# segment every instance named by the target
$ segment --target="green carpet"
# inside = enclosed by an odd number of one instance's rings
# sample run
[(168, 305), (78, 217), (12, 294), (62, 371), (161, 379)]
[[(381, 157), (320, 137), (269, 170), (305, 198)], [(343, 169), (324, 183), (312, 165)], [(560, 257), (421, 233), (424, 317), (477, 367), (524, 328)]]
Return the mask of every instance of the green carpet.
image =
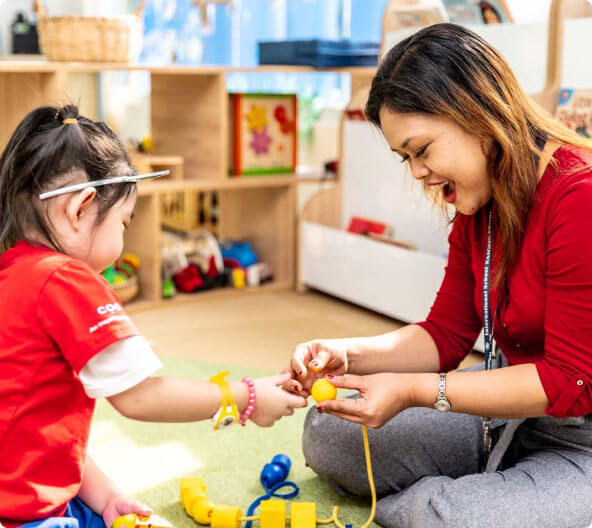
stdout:
[[(306, 409), (298, 410), (293, 417), (284, 418), (271, 428), (260, 428), (250, 423), (244, 428), (236, 426), (224, 431), (212, 431), (209, 422), (182, 424), (158, 424), (138, 422), (121, 417), (105, 400), (98, 402), (89, 445), (89, 452), (102, 469), (126, 492), (141, 500), (152, 508), (155, 513), (167, 519), (177, 528), (199, 528), (197, 524), (185, 514), (179, 500), (179, 479), (183, 477), (203, 477), (206, 483), (208, 496), (214, 503), (240, 506), (244, 514), (252, 501), (264, 492), (258, 478), (263, 467), (277, 453), (287, 454), (292, 459), (292, 468), (289, 476), (301, 489), (296, 501), (317, 502), (317, 517), (329, 518), (334, 504), (340, 507), (339, 520), (357, 528), (366, 521), (370, 510), (369, 500), (346, 499), (338, 496), (305, 465), (301, 450), (301, 433)], [(165, 358), (162, 374), (201, 380), (206, 380), (221, 369), (233, 371), (229, 379), (235, 380), (247, 375), (255, 378), (273, 373), (255, 369), (235, 368), (188, 360)], [(259, 528), (259, 523), (254, 523), (253, 528)]]

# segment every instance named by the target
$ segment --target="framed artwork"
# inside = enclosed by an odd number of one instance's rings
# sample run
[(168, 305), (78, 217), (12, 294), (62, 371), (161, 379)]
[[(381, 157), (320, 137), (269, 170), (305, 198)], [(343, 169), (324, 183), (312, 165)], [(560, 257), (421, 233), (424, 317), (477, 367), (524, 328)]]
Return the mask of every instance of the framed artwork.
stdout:
[(386, 7), (383, 20), (383, 34), (390, 31), (412, 28), (419, 28), (433, 24), (443, 22), (447, 22), (449, 18), (444, 7), (442, 0), (425, 0), (415, 3), (409, 3), (397, 1), (391, 1)]
[(592, 141), (592, 90), (586, 90), (562, 89), (560, 92), (555, 117), (566, 126), (588, 139)]
[(229, 95), (230, 140), (229, 145), (229, 171), (232, 176), (269, 175), (291, 173), (295, 172), (297, 161), (297, 98), (295, 94), (265, 94), (235, 93)]
[(451, 22), (463, 25), (470, 25), (505, 23), (514, 22), (505, 0), (443, 0), (443, 2)]

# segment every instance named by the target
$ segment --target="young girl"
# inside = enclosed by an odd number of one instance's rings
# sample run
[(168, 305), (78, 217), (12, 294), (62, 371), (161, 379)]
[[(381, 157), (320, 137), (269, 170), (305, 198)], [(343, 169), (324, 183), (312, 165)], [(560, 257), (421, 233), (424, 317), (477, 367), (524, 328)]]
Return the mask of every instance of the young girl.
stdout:
[(0, 523), (9, 528), (52, 517), (75, 516), (81, 526), (111, 526), (112, 520), (126, 513), (149, 514), (150, 510), (122, 494), (86, 454), (87, 441), (96, 398), (105, 397), (123, 416), (144, 421), (183, 422), (210, 419), (224, 403), (221, 415), (241, 413), (241, 423), (248, 418), (260, 426), (270, 426), (277, 420), (306, 405), (304, 398), (284, 392), (279, 386), (288, 380), (289, 374), (235, 383), (229, 385), (152, 376), (162, 365), (123, 310), (119, 299), (99, 273), (114, 261), (123, 249), (123, 232), (131, 220), (137, 195), (134, 172), (124, 147), (106, 125), (79, 116), (76, 106), (42, 107), (30, 112), (18, 126), (1, 157), (0, 169), (0, 267), (0, 454)]

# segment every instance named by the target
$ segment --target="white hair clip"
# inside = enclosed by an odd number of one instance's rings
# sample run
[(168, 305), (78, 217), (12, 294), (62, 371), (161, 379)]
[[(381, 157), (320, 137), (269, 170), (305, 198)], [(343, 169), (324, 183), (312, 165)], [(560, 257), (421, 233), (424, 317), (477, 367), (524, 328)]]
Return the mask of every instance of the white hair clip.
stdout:
[(39, 199), (43, 200), (72, 192), (75, 192), (90, 187), (95, 187), (118, 183), (133, 183), (170, 174), (170, 170), (164, 170), (155, 172), (134, 175), (122, 176), (116, 176), (109, 178), (97, 180), (93, 180), (61, 187), (56, 189), (39, 194)]

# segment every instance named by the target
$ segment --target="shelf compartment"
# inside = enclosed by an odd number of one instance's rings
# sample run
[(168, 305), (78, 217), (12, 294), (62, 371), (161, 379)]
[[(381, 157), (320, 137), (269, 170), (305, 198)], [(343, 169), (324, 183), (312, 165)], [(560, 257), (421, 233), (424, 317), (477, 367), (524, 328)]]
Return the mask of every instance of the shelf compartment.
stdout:
[(151, 74), (151, 128), (154, 145), (154, 154), (178, 153), (184, 157), (185, 178), (190, 179), (212, 178), (217, 181), (225, 178), (227, 169), (226, 154), (228, 147), (228, 118), (226, 110), (227, 98), (225, 76), (220, 73), (192, 75), (156, 74)]
[(231, 190), (224, 190), (219, 193), (219, 235), (222, 240), (247, 240), (251, 243), (259, 261), (269, 263), (276, 282), (293, 287), (295, 278), (294, 266), (295, 256), (295, 237), (296, 223), (295, 186), (289, 186), (253, 189), (246, 188), (239, 191)]

